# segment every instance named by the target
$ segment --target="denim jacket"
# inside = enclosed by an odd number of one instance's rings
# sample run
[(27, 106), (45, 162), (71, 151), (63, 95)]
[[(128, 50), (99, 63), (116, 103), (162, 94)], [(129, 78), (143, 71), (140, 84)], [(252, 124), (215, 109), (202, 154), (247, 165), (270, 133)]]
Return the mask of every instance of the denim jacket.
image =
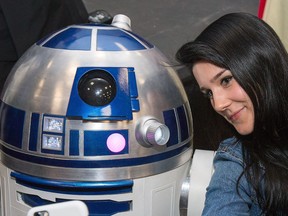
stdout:
[(236, 138), (229, 138), (221, 143), (217, 152), (214, 159), (214, 172), (207, 190), (204, 211), (203, 209), (202, 216), (250, 216), (257, 216), (261, 215), (261, 210), (257, 204), (255, 191), (250, 187), (244, 175), (241, 177), (239, 186), (238, 187), (238, 194), (237, 191), (237, 181), (242, 172), (245, 165), (243, 161), (242, 148), (242, 144), (236, 141)]

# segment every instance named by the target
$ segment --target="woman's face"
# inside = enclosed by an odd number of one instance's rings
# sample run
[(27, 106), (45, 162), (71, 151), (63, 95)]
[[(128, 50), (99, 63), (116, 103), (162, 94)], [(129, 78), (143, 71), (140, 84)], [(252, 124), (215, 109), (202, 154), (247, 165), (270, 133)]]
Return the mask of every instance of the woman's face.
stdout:
[(202, 93), (209, 98), (214, 109), (218, 113), (226, 119), (230, 123), (235, 127), (239, 134), (243, 135), (247, 135), (253, 132), (254, 126), (254, 110), (253, 105), (249, 97), (246, 93), (233, 77), (232, 73), (228, 70), (216, 66), (210, 63), (203, 61), (194, 64), (192, 71), (195, 78), (196, 79)]

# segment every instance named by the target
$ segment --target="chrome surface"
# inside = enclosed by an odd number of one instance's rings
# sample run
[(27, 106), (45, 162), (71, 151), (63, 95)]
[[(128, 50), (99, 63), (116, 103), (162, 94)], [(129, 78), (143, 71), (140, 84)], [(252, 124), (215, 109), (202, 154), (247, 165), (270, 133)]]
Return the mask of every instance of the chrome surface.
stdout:
[[(2, 161), (5, 165), (9, 164), (10, 169), (20, 171), (29, 175), (42, 177), (44, 178), (61, 180), (84, 181), (108, 181), (129, 179), (145, 177), (157, 174), (171, 170), (178, 166), (182, 165), (190, 159), (192, 153), (192, 149), (190, 149), (176, 157), (165, 160), (155, 163), (151, 163), (139, 166), (135, 166), (115, 168), (84, 168), (80, 169), (70, 168), (62, 168), (51, 166), (45, 166), (20, 160), (15, 158), (12, 158), (4, 153), (3, 154), (4, 156)], [(23, 167), (29, 167), (29, 169), (23, 169)]]
[[(52, 166), (46, 166), (12, 157), (2, 152), (2, 162), (11, 169), (32, 175), (50, 178), (60, 179), (79, 180), (84, 178), (88, 180), (110, 180), (130, 178), (137, 178), (163, 172), (177, 167), (189, 160), (192, 154), (192, 117), (187, 96), (180, 80), (175, 70), (169, 65), (169, 61), (156, 47), (133, 51), (96, 51), (97, 40), (92, 38), (90, 51), (55, 49), (42, 47), (35, 44), (21, 57), (12, 70), (6, 82), (1, 98), (3, 102), (15, 108), (25, 111), (25, 115), (22, 144), (22, 149), (14, 148), (0, 140), (1, 144), (8, 149), (28, 155), (42, 157), (43, 159), (80, 160), (86, 161), (97, 160), (129, 159), (142, 158), (148, 156), (155, 156), (188, 145), (189, 149), (170, 158), (157, 162), (149, 163), (139, 166), (128, 166), (116, 168), (99, 168), (81, 169)], [(65, 126), (65, 140), (64, 155), (49, 154), (41, 152), (41, 132), (44, 115), (65, 116), (71, 94), (71, 90), (76, 72), (79, 67), (91, 67), (100, 68), (104, 67), (133, 68), (135, 72), (140, 110), (133, 113), (133, 120), (110, 121), (90, 120), (67, 118)], [(183, 105), (188, 119), (187, 125), (189, 132), (189, 138), (183, 141), (179, 140), (177, 144), (171, 146), (157, 145), (147, 148), (147, 143), (137, 139), (137, 126), (142, 119), (152, 118), (157, 120), (160, 124), (164, 124), (163, 111), (174, 110)], [(105, 130), (128, 130), (129, 147), (128, 154), (124, 154), (104, 156), (85, 156), (83, 143), (84, 131), (102, 131)], [(29, 151), (30, 120), (33, 113), (40, 113), (37, 146), (37, 151)], [(79, 156), (69, 156), (69, 130), (79, 130)], [(113, 29), (117, 27), (99, 27), (81, 26), (81, 28), (92, 28), (92, 35), (96, 35), (97, 31), (102, 28)], [(178, 121), (178, 134), (181, 133)], [(177, 115), (175, 120), (179, 121)]]

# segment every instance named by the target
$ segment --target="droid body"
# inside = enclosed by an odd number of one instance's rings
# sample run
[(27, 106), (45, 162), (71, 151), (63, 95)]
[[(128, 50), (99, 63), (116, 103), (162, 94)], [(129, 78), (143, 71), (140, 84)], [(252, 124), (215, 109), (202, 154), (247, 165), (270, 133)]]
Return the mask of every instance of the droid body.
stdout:
[(24, 216), (32, 207), (74, 200), (81, 200), (87, 205), (90, 215), (156, 215), (179, 215), (179, 205), (182, 185), (189, 170), (192, 152), (192, 118), (188, 101), (183, 87), (176, 73), (162, 53), (154, 46), (131, 31), (129, 22), (119, 25), (106, 25), (86, 24), (69, 26), (37, 42), (18, 60), (5, 84), (0, 106), (1, 178), (1, 207), (2, 215)]

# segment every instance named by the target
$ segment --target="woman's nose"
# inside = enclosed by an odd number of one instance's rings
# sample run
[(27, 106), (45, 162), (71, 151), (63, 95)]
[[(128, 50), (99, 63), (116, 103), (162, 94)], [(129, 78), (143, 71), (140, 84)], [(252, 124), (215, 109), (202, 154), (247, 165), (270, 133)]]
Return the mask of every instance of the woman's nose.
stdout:
[(212, 105), (215, 111), (217, 112), (221, 112), (225, 110), (230, 105), (231, 101), (231, 99), (230, 101), (226, 94), (221, 91), (222, 92), (217, 92), (213, 93)]

